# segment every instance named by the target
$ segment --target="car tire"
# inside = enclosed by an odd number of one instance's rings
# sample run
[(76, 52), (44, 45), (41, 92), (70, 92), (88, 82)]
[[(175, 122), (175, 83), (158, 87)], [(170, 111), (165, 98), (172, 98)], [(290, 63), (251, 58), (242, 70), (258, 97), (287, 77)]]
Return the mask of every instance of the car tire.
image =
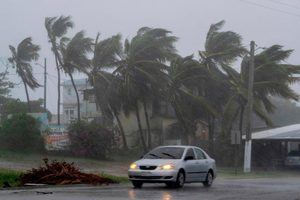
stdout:
[(185, 176), (184, 171), (180, 170), (177, 175), (176, 182), (173, 184), (175, 188), (182, 188), (184, 186), (185, 182)]
[(134, 188), (142, 188), (143, 184), (143, 182), (141, 181), (132, 181), (132, 186), (133, 184)]
[(203, 183), (204, 186), (207, 187), (211, 187), (213, 183), (213, 175), (211, 171), (210, 170), (207, 174), (206, 179)]

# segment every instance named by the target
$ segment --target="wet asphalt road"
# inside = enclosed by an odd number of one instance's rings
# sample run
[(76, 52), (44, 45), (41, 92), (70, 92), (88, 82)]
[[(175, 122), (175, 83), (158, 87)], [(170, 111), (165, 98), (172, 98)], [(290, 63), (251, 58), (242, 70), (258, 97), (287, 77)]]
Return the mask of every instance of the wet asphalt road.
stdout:
[(0, 199), (3, 200), (80, 200), (98, 200), (103, 199), (107, 200), (124, 199), (165, 200), (233, 200), (237, 199), (266, 200), (300, 200), (300, 178), (290, 178), (288, 179), (274, 179), (230, 180), (216, 180), (212, 188), (205, 188), (200, 184), (188, 184), (182, 189), (169, 189), (159, 184), (146, 185), (141, 189), (134, 189), (129, 185), (123, 185), (95, 187), (82, 186), (54, 187), (29, 189), (9, 190), (0, 190)]

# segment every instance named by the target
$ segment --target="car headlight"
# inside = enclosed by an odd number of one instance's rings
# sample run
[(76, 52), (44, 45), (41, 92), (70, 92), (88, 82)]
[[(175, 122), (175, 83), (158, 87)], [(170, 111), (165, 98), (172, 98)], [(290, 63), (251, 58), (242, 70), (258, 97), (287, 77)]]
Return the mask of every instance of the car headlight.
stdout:
[(130, 166), (130, 169), (137, 169), (137, 167), (138, 167), (136, 163), (132, 163)]
[(160, 168), (162, 170), (170, 170), (174, 169), (174, 165), (172, 164), (164, 164), (166, 165), (161, 165)]

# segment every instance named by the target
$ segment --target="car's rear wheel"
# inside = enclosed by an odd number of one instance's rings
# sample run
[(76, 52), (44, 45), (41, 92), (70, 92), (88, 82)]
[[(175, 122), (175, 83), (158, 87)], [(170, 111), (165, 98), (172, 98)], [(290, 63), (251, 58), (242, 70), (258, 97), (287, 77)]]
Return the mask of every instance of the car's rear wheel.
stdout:
[(203, 183), (204, 186), (206, 187), (210, 187), (213, 183), (213, 175), (211, 171), (210, 170), (207, 174), (206, 179)]
[(134, 188), (142, 188), (143, 184), (143, 182), (141, 181), (132, 181), (132, 186), (133, 184)]
[(184, 186), (185, 180), (185, 175), (183, 171), (181, 169), (178, 173), (176, 181), (174, 185), (176, 188), (182, 188)]

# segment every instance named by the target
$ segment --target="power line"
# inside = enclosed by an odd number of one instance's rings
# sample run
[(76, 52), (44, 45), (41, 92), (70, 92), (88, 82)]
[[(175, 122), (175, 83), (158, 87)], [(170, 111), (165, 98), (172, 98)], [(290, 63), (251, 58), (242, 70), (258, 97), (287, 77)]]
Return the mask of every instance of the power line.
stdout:
[(249, 1), (245, 0), (239, 0), (242, 2), (253, 5), (263, 8), (274, 11), (286, 14), (292, 16), (296, 17), (300, 17), (300, 15), (293, 13), (283, 10), (275, 8), (269, 7), (264, 5)]
[(298, 6), (286, 3), (276, 0), (268, 0), (270, 1), (274, 3), (275, 3), (286, 6), (292, 8), (296, 9), (300, 9), (300, 7)]

